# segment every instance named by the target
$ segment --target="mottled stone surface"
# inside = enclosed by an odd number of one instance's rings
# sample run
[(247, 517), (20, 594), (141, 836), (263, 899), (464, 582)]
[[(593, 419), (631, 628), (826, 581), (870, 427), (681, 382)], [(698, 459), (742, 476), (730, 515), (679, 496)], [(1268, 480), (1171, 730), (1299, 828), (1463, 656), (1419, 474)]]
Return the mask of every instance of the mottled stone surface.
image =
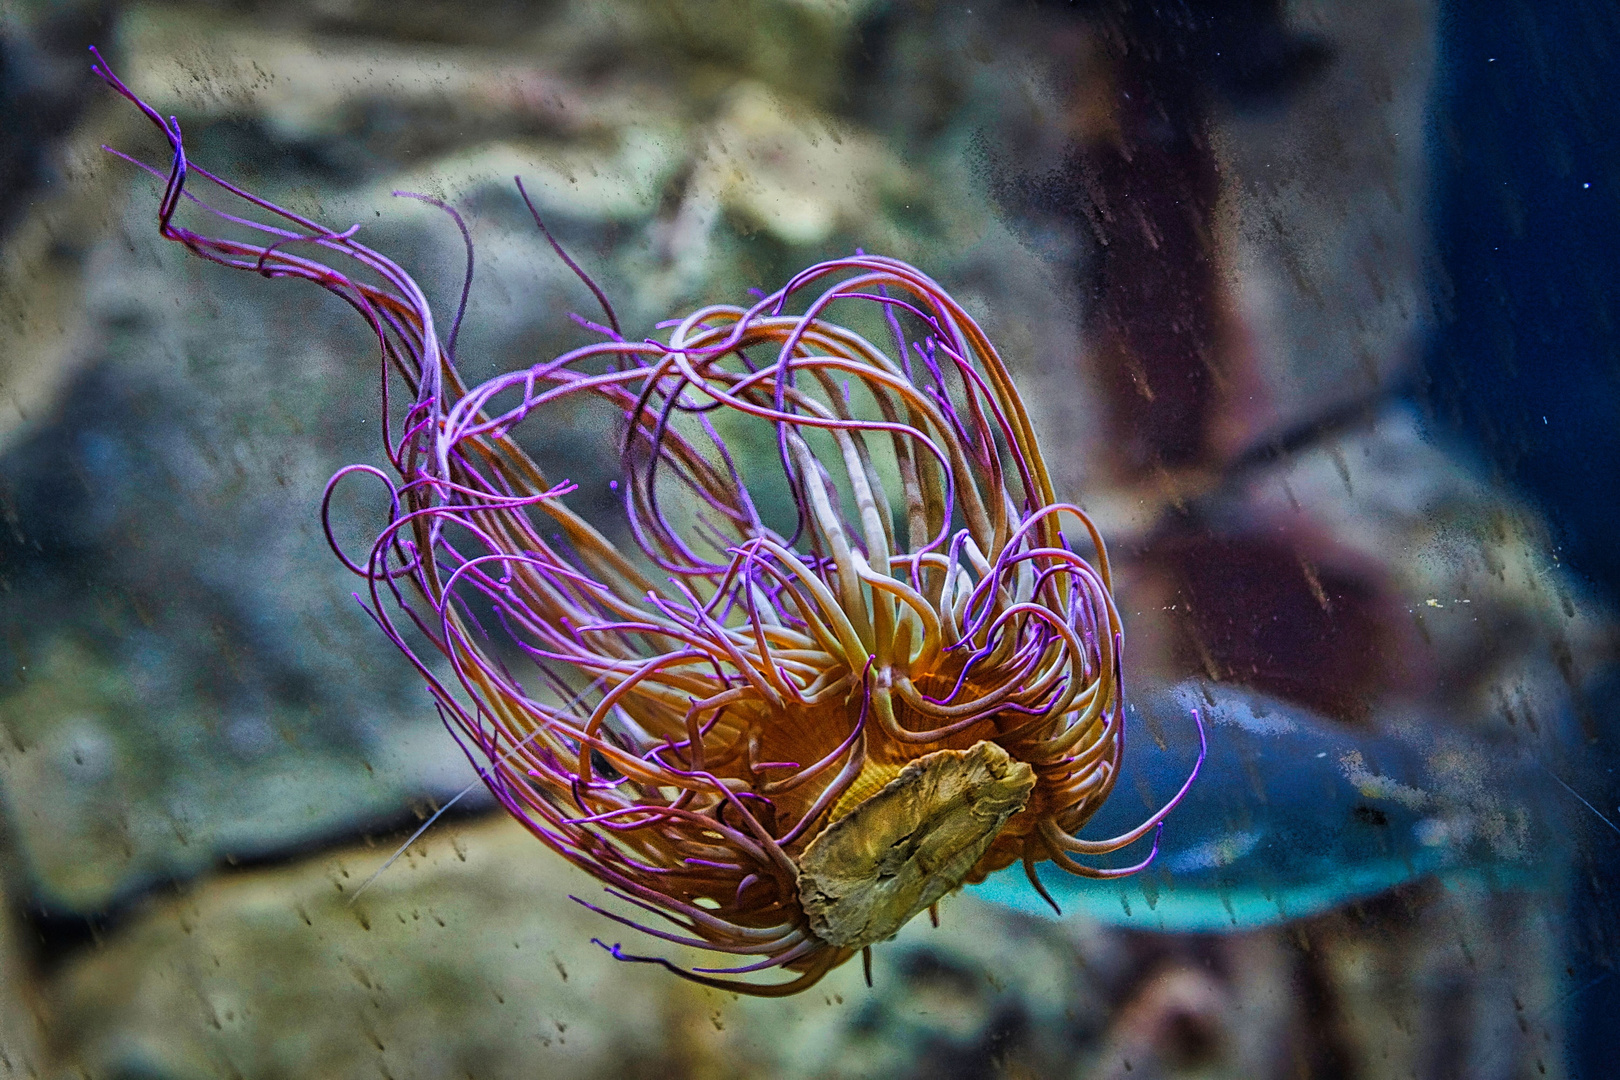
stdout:
[(236, 282), (175, 260), (152, 244), (144, 221), (135, 220), (98, 247), (85, 317), (93, 323), (97, 356), (69, 388), (56, 414), (6, 457), (5, 609), (0, 614), (0, 787), (23, 858), (45, 905), (96, 911), (124, 892), (173, 875), (187, 876), (226, 856), (255, 857), (406, 813), (409, 799), (452, 796), (473, 777), (416, 688), (399, 682), (394, 658), (349, 595), (356, 585), (325, 549), (318, 513), (323, 481), (338, 465), (377, 454), (364, 337), (328, 320), (314, 295), (232, 289)]
[(350, 898), (391, 852), (388, 847), (344, 848), (283, 869), (234, 874), (177, 896), (155, 898), (105, 947), (69, 962), (51, 984), (57, 1038), (91, 1075), (376, 1077), (380, 1071), (397, 1076), (563, 1076), (649, 1075), (666, 1029), (666, 1014), (682, 996), (652, 971), (619, 965), (588, 939), (616, 928), (568, 900), (569, 891), (594, 899), (601, 893), (595, 882), (564, 870), (515, 825), (502, 820), (481, 828), (436, 834), (412, 848), (357, 899)]
[[(42, 993), (61, 1075), (185, 1077), (450, 1077), (473, 1076), (808, 1078), (987, 1076), (1129, 1077), (1466, 1076), (1474, 1080), (1558, 1075), (1555, 983), (1547, 969), (1554, 924), (1525, 897), (1421, 882), (1368, 905), (1275, 930), (1220, 936), (1165, 936), (1023, 917), (960, 897), (945, 900), (940, 930), (915, 922), (875, 951), (874, 988), (862, 986), (859, 963), (847, 964), (810, 992), (788, 1000), (740, 999), (694, 987), (655, 967), (617, 962), (589, 939), (621, 940), (626, 931), (569, 901), (568, 894), (599, 898), (596, 883), (557, 865), (516, 825), (503, 820), (430, 833), (351, 905), (356, 886), (386, 857), (387, 847), (340, 849), (284, 868), (238, 873), (151, 902), (101, 945), (67, 958)], [(695, 959), (630, 937), (627, 948)]]

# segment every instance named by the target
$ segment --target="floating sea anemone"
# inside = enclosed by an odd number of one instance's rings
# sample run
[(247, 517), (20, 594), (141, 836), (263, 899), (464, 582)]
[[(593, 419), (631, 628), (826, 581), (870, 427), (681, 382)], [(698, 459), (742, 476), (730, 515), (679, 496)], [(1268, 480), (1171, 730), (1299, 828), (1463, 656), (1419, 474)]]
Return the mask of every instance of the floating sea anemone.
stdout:
[[(500, 803), (532, 833), (649, 920), (585, 905), (655, 937), (735, 957), (728, 966), (682, 970), (666, 960), (641, 957), (703, 984), (766, 996), (798, 992), (959, 887), (1020, 860), (1028, 874), (1044, 859), (1087, 877), (1120, 877), (1148, 864), (1101, 870), (1075, 860), (1116, 851), (1154, 832), (1188, 788), (1134, 829), (1105, 841), (1074, 837), (1114, 788), (1125, 744), (1120, 629), (1102, 537), (1079, 507), (1057, 500), (1028, 416), (1004, 364), (974, 319), (933, 280), (898, 260), (860, 254), (817, 265), (747, 307), (714, 305), (661, 325), (667, 340), (628, 340), (595, 284), (608, 324), (585, 323), (599, 340), (468, 389), (453, 363), (459, 312), (442, 344), (423, 291), (399, 266), (353, 238), (266, 202), (187, 162), (177, 120), (161, 118), (101, 63), (95, 71), (165, 132), (174, 154), (159, 212), (160, 234), (221, 265), (313, 281), (350, 303), (375, 331), (383, 358), (383, 439), (394, 473), (354, 464), (330, 481), (362, 473), (386, 484), (392, 515), (363, 562), (336, 553), (368, 586), (370, 614), (420, 672), (443, 717)], [(567, 506), (572, 485), (552, 482), (515, 438), (522, 425), (578, 417), (592, 404), (619, 430), (628, 551)], [(286, 224), (266, 224), (212, 208), (185, 190), (191, 172)], [(258, 242), (204, 236), (174, 222), (182, 198), (253, 234)], [(728, 977), (780, 967), (797, 976), (775, 984)], [(430, 664), (412, 642), (429, 642), (449, 666)], [(301, 251), (351, 262), (346, 274)], [(877, 335), (848, 328), (863, 317)]]

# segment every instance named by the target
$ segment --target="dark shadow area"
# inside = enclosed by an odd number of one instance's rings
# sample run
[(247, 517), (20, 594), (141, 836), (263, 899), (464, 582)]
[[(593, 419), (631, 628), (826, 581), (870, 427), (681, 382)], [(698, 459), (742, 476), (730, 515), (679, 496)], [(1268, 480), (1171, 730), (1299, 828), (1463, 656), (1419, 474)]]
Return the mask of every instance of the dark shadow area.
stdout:
[[(1620, 550), (1614, 542), (1620, 485), (1620, 361), (1614, 297), (1620, 293), (1620, 266), (1612, 255), (1620, 232), (1620, 145), (1612, 138), (1620, 113), (1612, 82), (1620, 36), (1620, 13), (1609, 3), (1519, 4), (1488, 9), (1454, 3), (1443, 7), (1441, 102), (1433, 120), (1437, 170), (1436, 236), (1449, 319), (1437, 332), (1426, 355), (1426, 398), (1438, 427), (1470, 444), (1503, 480), (1527, 492), (1545, 512), (1562, 557), (1611, 601), (1620, 594)], [(1569, 919), (1572, 947), (1567, 999), (1572, 1075), (1588, 1079), (1610, 1075), (1620, 1044), (1620, 981), (1614, 977), (1620, 928), (1614, 904), (1620, 885), (1613, 828), (1576, 806), (1582, 822)], [(1612, 820), (1616, 793), (1612, 692), (1591, 695), (1599, 715), (1569, 781)]]
[(1616, 48), (1620, 48), (1620, 12), (1603, 3), (1548, 5), (1522, 3), (1490, 13), (1452, 4), (1443, 22), (1441, 99), (1434, 121), (1437, 172), (1436, 233), (1449, 319), (1437, 332), (1427, 354), (1428, 397), (1439, 425), (1473, 444), (1503, 478), (1527, 490), (1545, 508), (1566, 561), (1613, 597), (1620, 592), (1620, 550), (1612, 543), (1620, 485), (1620, 360), (1614, 296), (1620, 292), (1620, 266), (1612, 255), (1620, 230), (1620, 146), (1612, 137), (1620, 112), (1612, 84)]

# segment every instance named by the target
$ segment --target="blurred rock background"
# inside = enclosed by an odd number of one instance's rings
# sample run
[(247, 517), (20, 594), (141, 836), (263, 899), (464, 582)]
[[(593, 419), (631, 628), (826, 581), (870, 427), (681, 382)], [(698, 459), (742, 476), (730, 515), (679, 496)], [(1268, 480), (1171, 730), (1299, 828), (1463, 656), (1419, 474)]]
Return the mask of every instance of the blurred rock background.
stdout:
[[(1441, 12), (1430, 1), (948, 4), (878, 0), (554, 0), (542, 3), (48, 3), (0, 2), (0, 867), (0, 1077), (1006, 1076), (1495, 1077), (1585, 1075), (1591, 993), (1604, 989), (1616, 929), (1589, 897), (1611, 879), (1598, 819), (1557, 784), (1610, 793), (1614, 712), (1602, 690), (1616, 646), (1601, 587), (1563, 565), (1555, 520), (1446, 426), (1458, 386), (1436, 396), (1423, 350), (1462, 303), (1431, 232), (1445, 141), (1434, 118), (1446, 71)], [(1306, 712), (1348, 755), (1319, 766), (1360, 793), (1349, 829), (1423, 813), (1390, 850), (1442, 853), (1373, 895), (1329, 868), (1318, 890), (1340, 901), (1302, 918), (1199, 934), (1137, 929), (1161, 882), (1051, 921), (966, 895), (878, 951), (872, 990), (852, 967), (789, 1002), (734, 1000), (610, 958), (589, 940), (616, 929), (566, 899), (597, 891), (470, 794), (356, 901), (353, 893), (413, 829), (473, 778), (416, 686), (355, 605), (317, 524), (322, 485), (341, 464), (378, 458), (376, 363), (362, 324), (319, 291), (203, 265), (155, 236), (156, 182), (97, 149), (103, 142), (161, 164), (156, 133), (88, 76), (90, 42), (161, 112), (179, 115), (193, 159), (275, 201), (362, 235), (410, 269), (444, 311), (460, 289), (460, 237), (438, 211), (389, 192), (427, 191), (467, 213), (479, 266), (458, 356), (473, 379), (566, 348), (591, 300), (535, 233), (509, 179), (520, 172), (558, 237), (606, 289), (632, 333), (688, 306), (773, 287), (806, 263), (860, 247), (917, 262), (981, 317), (1018, 374), (1065, 492), (1095, 513), (1119, 561), (1134, 688), (1143, 699), (1200, 685)], [(533, 450), (592, 512), (611, 514), (609, 432), (560, 427)], [(1217, 858), (1219, 885), (1187, 887), (1218, 923), (1228, 884), (1276, 885), (1263, 845)], [(1321, 810), (1254, 786), (1233, 796), (1276, 833)], [(1388, 758), (1415, 746), (1424, 768), (1398, 776)]]

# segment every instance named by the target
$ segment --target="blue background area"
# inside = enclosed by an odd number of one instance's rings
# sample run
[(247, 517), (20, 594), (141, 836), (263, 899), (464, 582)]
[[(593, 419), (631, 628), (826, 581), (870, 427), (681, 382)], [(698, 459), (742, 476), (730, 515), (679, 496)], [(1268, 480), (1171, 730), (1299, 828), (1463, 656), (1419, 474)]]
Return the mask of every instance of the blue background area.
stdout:
[(1452, 4), (1442, 22), (1442, 85), (1434, 125), (1437, 194), (1435, 224), (1449, 314), (1428, 349), (1426, 397), (1438, 425), (1464, 437), (1508, 480), (1527, 489), (1549, 514), (1561, 555), (1612, 599), (1620, 595), (1620, 545), (1615, 544), (1615, 517), (1620, 499), (1620, 159), (1620, 7), (1606, 1), (1582, 3)]
[[(1472, 446), (1504, 480), (1528, 493), (1546, 511), (1560, 555), (1611, 603), (1620, 599), (1620, 336), (1620, 9), (1610, 0), (1524, 2), (1514, 4), (1454, 2), (1443, 9), (1441, 94), (1434, 118), (1436, 176), (1435, 229), (1448, 315), (1431, 341), (1420, 398), (1431, 408), (1437, 429)], [(1580, 1078), (1610, 1077), (1620, 1042), (1620, 923), (1614, 898), (1620, 895), (1620, 838), (1593, 817), (1585, 818), (1571, 910), (1571, 1067)], [(1575, 785), (1615, 821), (1620, 788), (1615, 779), (1615, 679), (1609, 693), (1596, 695), (1597, 738), (1583, 747)]]

